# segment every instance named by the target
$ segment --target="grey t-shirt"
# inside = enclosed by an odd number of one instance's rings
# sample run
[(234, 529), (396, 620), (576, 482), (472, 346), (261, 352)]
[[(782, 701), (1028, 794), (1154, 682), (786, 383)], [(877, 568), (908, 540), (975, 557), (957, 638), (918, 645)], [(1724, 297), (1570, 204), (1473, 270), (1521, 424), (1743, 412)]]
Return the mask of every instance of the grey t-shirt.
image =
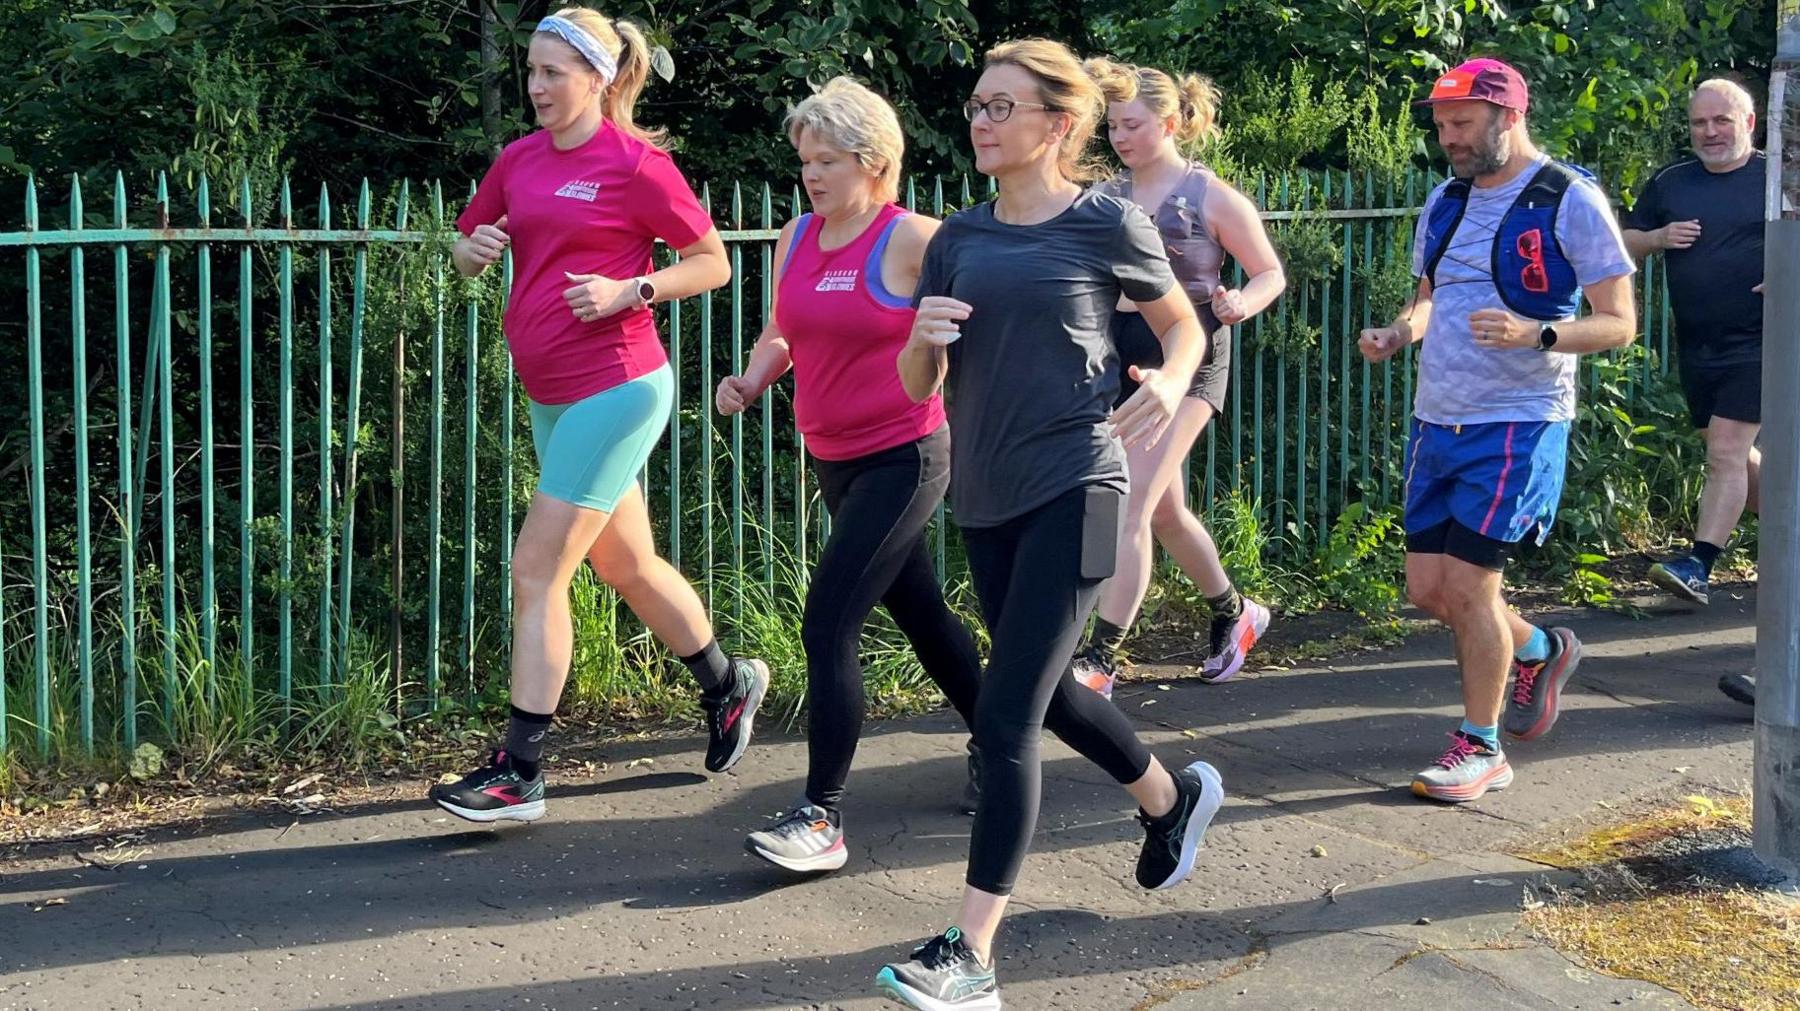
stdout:
[[(1438, 265), (1432, 295), (1433, 306), (1421, 349), (1414, 414), (1421, 421), (1443, 425), (1512, 421), (1569, 421), (1575, 417), (1577, 356), (1531, 349), (1490, 349), (1475, 345), (1467, 316), (1487, 308), (1506, 309), (1491, 275), (1493, 246), (1503, 216), (1547, 159), (1540, 158), (1507, 183), (1491, 188), (1472, 186), (1465, 211)], [(1556, 216), (1555, 235), (1583, 287), (1635, 271), (1607, 199), (1596, 184), (1582, 179), (1567, 189)], [(1418, 220), (1411, 267), (1416, 278), (1424, 275), (1425, 227), (1448, 182), (1433, 189)]]
[(948, 296), (973, 306), (958, 341), (949, 346), (946, 394), (952, 437), (951, 503), (956, 523), (966, 527), (995, 526), (1024, 514), (1081, 485), (1106, 484), (1125, 492), (1128, 479), (1122, 447), (1107, 425), (1119, 381), (1119, 364), (1109, 325), (1120, 294), (1139, 303), (1159, 299), (1176, 286), (1157, 229), (1134, 203), (1086, 190), (1061, 215), (1040, 224), (1019, 227), (997, 221), (991, 201), (949, 216), (927, 248), (915, 297)]

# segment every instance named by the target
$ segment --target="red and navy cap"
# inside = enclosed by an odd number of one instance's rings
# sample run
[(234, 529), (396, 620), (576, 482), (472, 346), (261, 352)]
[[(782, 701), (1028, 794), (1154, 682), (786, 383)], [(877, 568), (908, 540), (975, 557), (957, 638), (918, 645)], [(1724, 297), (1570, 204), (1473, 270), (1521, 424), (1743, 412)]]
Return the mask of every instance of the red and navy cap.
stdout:
[(1522, 112), (1527, 111), (1529, 102), (1528, 88), (1523, 78), (1515, 68), (1497, 59), (1479, 58), (1464, 62), (1437, 79), (1428, 98), (1418, 101), (1417, 105), (1429, 105), (1452, 101), (1479, 100)]

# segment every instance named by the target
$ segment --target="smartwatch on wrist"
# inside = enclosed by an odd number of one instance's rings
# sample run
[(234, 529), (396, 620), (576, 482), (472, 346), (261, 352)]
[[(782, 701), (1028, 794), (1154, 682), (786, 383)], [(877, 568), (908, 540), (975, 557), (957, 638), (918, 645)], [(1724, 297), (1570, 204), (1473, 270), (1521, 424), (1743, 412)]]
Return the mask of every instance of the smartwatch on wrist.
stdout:
[(1553, 325), (1545, 324), (1540, 331), (1537, 350), (1541, 352), (1547, 352), (1553, 349), (1558, 340), (1558, 333)]
[(656, 295), (655, 285), (645, 276), (639, 276), (631, 282), (634, 295), (638, 303), (638, 308), (647, 308), (654, 303)]

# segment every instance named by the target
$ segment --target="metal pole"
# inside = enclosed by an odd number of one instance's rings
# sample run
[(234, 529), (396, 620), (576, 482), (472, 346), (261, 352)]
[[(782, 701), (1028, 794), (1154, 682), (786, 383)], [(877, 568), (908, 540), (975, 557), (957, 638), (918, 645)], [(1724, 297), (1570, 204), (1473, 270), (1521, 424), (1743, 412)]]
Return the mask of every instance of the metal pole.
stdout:
[[(1753, 798), (1753, 848), (1759, 859), (1800, 882), (1800, 400), (1779, 392), (1766, 399), (1761, 442), (1763, 461), (1759, 560), (1759, 592)], [(1800, 0), (1783, 0), (1768, 116), (1767, 150), (1771, 157), (1765, 254), (1764, 389), (1790, 392), (1800, 385), (1800, 287), (1793, 282), (1800, 276)]]

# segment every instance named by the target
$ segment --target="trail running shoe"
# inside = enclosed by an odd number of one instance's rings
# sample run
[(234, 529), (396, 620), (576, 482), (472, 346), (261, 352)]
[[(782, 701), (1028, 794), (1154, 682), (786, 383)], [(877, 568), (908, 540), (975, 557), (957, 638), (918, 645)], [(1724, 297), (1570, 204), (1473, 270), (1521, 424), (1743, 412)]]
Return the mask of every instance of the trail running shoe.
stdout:
[(815, 805), (808, 804), (795, 809), (769, 828), (749, 835), (746, 839), (746, 850), (753, 855), (786, 869), (798, 872), (815, 872), (836, 870), (845, 865), (847, 851), (841, 827), (832, 823), (829, 813)]
[(1548, 732), (1558, 719), (1562, 691), (1578, 666), (1581, 656), (1581, 643), (1567, 627), (1546, 630), (1551, 647), (1547, 658), (1540, 662), (1528, 663), (1514, 659), (1513, 664), (1513, 691), (1502, 720), (1505, 733), (1519, 741), (1530, 741)]
[(876, 978), (876, 989), (885, 996), (920, 1011), (998, 1011), (1002, 1006), (993, 968), (984, 965), (955, 926), (913, 951), (909, 962), (885, 965)]
[(967, 776), (959, 806), (963, 813), (973, 816), (978, 811), (981, 797), (981, 760), (979, 751), (971, 739), (967, 745), (968, 754), (967, 761)]
[(1176, 806), (1165, 818), (1153, 819), (1140, 809), (1137, 816), (1146, 833), (1136, 868), (1136, 879), (1143, 888), (1154, 890), (1167, 889), (1180, 883), (1192, 873), (1197, 852), (1209, 826), (1222, 804), (1224, 797), (1220, 773), (1205, 761), (1196, 761), (1175, 775), (1178, 797)]
[(1245, 597), (1239, 614), (1235, 619), (1216, 615), (1211, 624), (1208, 656), (1203, 662), (1199, 677), (1202, 682), (1210, 684), (1222, 683), (1230, 680), (1240, 671), (1250, 650), (1266, 632), (1271, 620), (1271, 614), (1266, 607)]
[(1702, 605), (1709, 603), (1709, 583), (1703, 563), (1695, 557), (1688, 555), (1655, 564), (1650, 569), (1648, 575), (1651, 582), (1678, 598)]
[(429, 791), (430, 799), (450, 813), (470, 821), (485, 823), (507, 820), (530, 822), (543, 817), (545, 810), (545, 785), (541, 774), (528, 780), (516, 772), (506, 751), (496, 750), (491, 754), (488, 762), (452, 784), (436, 784)]
[(1755, 706), (1756, 679), (1754, 675), (1731, 673), (1722, 676), (1718, 683), (1719, 690), (1732, 699), (1746, 705)]
[(740, 760), (751, 739), (754, 716), (766, 694), (770, 681), (769, 669), (762, 660), (735, 658), (731, 662), (737, 683), (727, 695), (717, 700), (702, 695), (701, 704), (706, 713), (709, 735), (705, 766), (710, 772), (721, 773), (729, 770)]
[(1457, 803), (1474, 801), (1490, 790), (1501, 790), (1512, 783), (1513, 773), (1503, 752), (1497, 748), (1491, 749), (1482, 740), (1466, 737), (1459, 731), (1450, 734), (1453, 744), (1432, 765), (1414, 776), (1411, 785), (1412, 792), (1419, 796), (1446, 802)]

